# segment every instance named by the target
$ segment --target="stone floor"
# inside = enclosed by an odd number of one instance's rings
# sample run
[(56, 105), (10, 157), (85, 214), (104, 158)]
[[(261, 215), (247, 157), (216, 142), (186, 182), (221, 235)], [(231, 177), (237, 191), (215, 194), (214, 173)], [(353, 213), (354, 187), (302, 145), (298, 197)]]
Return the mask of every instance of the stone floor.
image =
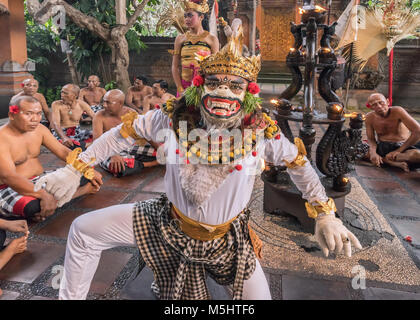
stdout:
[[(30, 224), (30, 236), (27, 251), (14, 257), (0, 272), (0, 287), (4, 292), (0, 300), (35, 300), (56, 299), (58, 292), (57, 287), (64, 259), (66, 239), (72, 221), (77, 217), (90, 211), (121, 203), (128, 203), (156, 197), (164, 190), (164, 167), (145, 169), (140, 175), (118, 179), (104, 172), (104, 185), (99, 193), (78, 199), (64, 206), (44, 222)], [(357, 180), (391, 226), (412, 261), (420, 270), (420, 172), (404, 173), (398, 170), (389, 168), (379, 169), (363, 162), (358, 165), (351, 176)], [(298, 272), (279, 269), (265, 268), (273, 298), (280, 300), (309, 299), (324, 300), (354, 300), (411, 299), (420, 300), (420, 287), (377, 282), (363, 290), (353, 288), (351, 279), (315, 276), (310, 272)], [(117, 247), (103, 252), (99, 266), (91, 286), (88, 299), (155, 299), (148, 288), (152, 278), (150, 270), (145, 268), (137, 278), (137, 249), (128, 247)], [(63, 164), (48, 152), (44, 152), (39, 157), (47, 170), (59, 167)], [(214, 299), (229, 299), (224, 289), (211, 282), (210, 289)], [(326, 129), (317, 126), (318, 137)], [(404, 241), (405, 236), (412, 236), (412, 242)]]

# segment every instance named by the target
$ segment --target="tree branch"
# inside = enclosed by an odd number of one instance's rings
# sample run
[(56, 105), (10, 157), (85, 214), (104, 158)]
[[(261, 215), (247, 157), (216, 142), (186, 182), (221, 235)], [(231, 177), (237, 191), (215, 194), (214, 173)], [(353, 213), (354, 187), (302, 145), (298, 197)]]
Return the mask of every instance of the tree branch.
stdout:
[(85, 28), (87, 29), (102, 39), (105, 40), (109, 39), (110, 30), (99, 23), (96, 19), (85, 14), (73, 7), (73, 6), (62, 0), (47, 0), (40, 4), (38, 0), (27, 0), (27, 5), (28, 11), (37, 23), (43, 24), (51, 17), (53, 16), (53, 8), (56, 6), (63, 6), (65, 10), (65, 14), (77, 25), (81, 28)]
[(133, 27), (140, 14), (141, 14), (145, 7), (148, 3), (151, 0), (143, 0), (136, 8), (134, 13), (130, 16), (126, 25), (124, 26), (122, 26), (123, 34), (126, 34), (131, 27)]

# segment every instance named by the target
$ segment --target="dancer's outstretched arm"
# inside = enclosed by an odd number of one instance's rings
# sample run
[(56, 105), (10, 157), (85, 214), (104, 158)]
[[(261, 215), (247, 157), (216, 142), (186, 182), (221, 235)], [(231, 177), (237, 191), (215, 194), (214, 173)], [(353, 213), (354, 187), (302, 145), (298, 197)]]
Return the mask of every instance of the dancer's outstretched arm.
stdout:
[(123, 123), (107, 132), (93, 142), (85, 152), (73, 151), (67, 159), (67, 165), (64, 167), (44, 176), (38, 180), (35, 186), (35, 191), (43, 188), (55, 197), (58, 202), (59, 207), (70, 201), (73, 195), (76, 191), (80, 183), (80, 179), (82, 175), (91, 180), (91, 166), (101, 162), (116, 154), (131, 147), (137, 140), (144, 139), (151, 141), (155, 140), (160, 130), (169, 128), (169, 118), (159, 110), (153, 110), (144, 115), (139, 115), (133, 112), (125, 115), (122, 119)]
[(336, 208), (333, 200), (328, 198), (324, 188), (316, 172), (306, 157), (306, 151), (301, 140), (296, 141), (293, 145), (284, 135), (280, 135), (280, 139), (267, 142), (265, 146), (265, 156), (266, 160), (277, 165), (284, 165), (288, 167), (287, 171), (295, 185), (302, 193), (302, 197), (307, 201), (306, 208), (310, 217), (316, 219), (315, 232), (315, 237), (326, 257), (328, 256), (330, 251), (334, 251), (339, 254), (343, 249), (346, 256), (351, 257), (351, 244), (360, 249), (362, 248), (357, 238), (343, 224), (341, 220), (335, 217)]

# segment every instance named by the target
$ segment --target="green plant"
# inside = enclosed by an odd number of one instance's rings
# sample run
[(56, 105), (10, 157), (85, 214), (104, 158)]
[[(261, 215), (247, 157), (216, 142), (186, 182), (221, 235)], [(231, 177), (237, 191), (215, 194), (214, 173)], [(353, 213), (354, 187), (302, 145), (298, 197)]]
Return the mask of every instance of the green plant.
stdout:
[(104, 86), (105, 90), (109, 91), (108, 90), (116, 89), (117, 87), (117, 85), (115, 81), (112, 81), (108, 83)]
[(31, 74), (39, 81), (40, 87), (44, 86), (48, 88), (50, 76), (50, 68), (49, 70), (50, 63), (48, 57), (52, 55), (58, 55), (64, 57), (58, 49), (60, 44), (60, 39), (57, 33), (55, 32), (54, 27), (51, 21), (42, 26), (36, 23), (30, 15), (25, 6), (26, 36), (27, 46), (28, 60), (34, 62), (36, 66), (36, 70)]
[[(105, 83), (115, 80), (112, 71), (112, 66), (108, 63), (104, 63), (104, 56), (110, 55), (111, 51), (105, 41), (94, 35), (88, 30), (81, 28), (68, 19), (66, 28), (60, 32), (60, 37), (69, 40), (75, 65), (77, 70), (82, 76), (82, 81), (88, 78), (89, 75), (96, 74), (100, 76)], [(88, 0), (75, 0), (72, 4), (75, 8), (97, 20), (102, 24), (112, 27), (116, 25), (115, 4), (115, 0), (98, 0), (94, 1)], [(143, 29), (140, 18), (126, 34), (129, 50), (134, 50), (138, 53), (147, 47), (140, 39), (143, 34)], [(132, 4), (132, 0), (127, 0), (127, 16), (132, 15), (135, 9)], [(150, 6), (160, 2), (156, 0), (147, 5)]]
[(61, 92), (62, 86), (58, 86), (51, 88), (40, 86), (38, 92), (42, 93), (44, 96), (46, 100), (48, 105), (51, 105), (54, 101), (62, 99), (61, 98)]

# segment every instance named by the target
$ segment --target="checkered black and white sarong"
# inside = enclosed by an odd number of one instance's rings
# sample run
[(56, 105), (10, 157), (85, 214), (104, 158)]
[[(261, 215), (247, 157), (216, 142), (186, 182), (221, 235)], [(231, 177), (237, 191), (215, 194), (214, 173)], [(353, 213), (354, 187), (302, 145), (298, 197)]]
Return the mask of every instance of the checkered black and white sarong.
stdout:
[[(79, 125), (78, 126), (67, 128), (62, 128), (63, 133), (68, 137), (73, 140), (78, 141), (84, 141), (89, 139), (92, 138), (92, 134), (91, 130), (81, 129)], [(51, 131), (55, 137), (59, 140), (61, 140), (61, 139), (55, 131), (53, 128)]]
[(153, 271), (155, 280), (155, 288), (160, 289), (156, 292), (161, 299), (189, 299), (194, 300), (210, 298), (205, 279), (207, 273), (220, 285), (233, 285), (233, 299), (242, 299), (243, 284), (245, 280), (249, 279), (255, 270), (256, 258), (249, 236), (248, 227), (248, 219), (249, 213), (242, 213), (232, 222), (230, 231), (222, 238), (209, 241), (204, 241), (193, 239), (180, 230), (176, 222), (170, 215), (171, 206), (165, 194), (159, 198), (136, 203), (133, 210), (133, 220), (134, 232), (141, 255), (147, 265)]
[[(151, 161), (156, 160), (156, 150), (149, 144), (142, 146), (135, 144), (129, 150), (125, 150), (119, 153), (120, 156), (125, 159), (134, 159), (143, 162), (147, 162)], [(109, 171), (109, 166), (112, 158), (108, 158), (108, 159), (100, 163), (100, 166), (104, 169), (108, 171)]]
[(103, 106), (99, 104), (98, 105), (94, 105), (90, 106), (90, 107), (94, 113), (96, 113), (104, 108), (103, 107)]
[[(23, 216), (23, 210), (26, 204), (31, 201), (35, 199), (34, 197), (25, 196), (21, 195), (7, 185), (0, 185), (0, 218), (6, 218), (19, 216)], [(35, 184), (38, 179), (48, 172), (46, 172), (41, 175), (28, 180), (32, 181), (31, 182)]]

